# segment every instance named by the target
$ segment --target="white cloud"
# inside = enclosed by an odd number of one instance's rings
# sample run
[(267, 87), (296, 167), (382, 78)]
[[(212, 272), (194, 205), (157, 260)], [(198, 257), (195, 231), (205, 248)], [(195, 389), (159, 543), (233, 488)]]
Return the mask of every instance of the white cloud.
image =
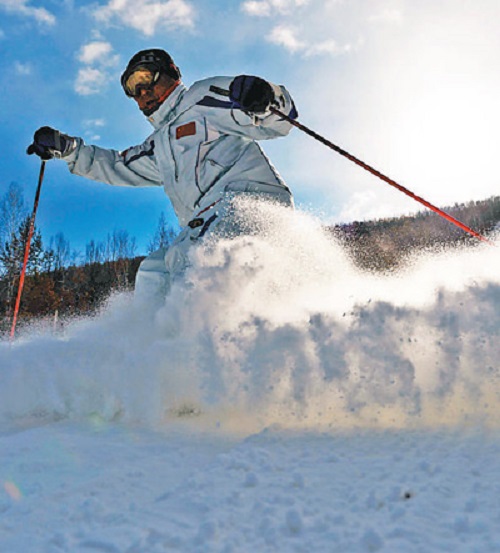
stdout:
[(97, 8), (94, 12), (95, 18), (99, 21), (108, 24), (117, 24), (135, 29), (147, 36), (154, 35), (158, 27), (173, 28), (191, 28), (194, 24), (194, 8), (185, 0), (110, 0), (107, 5)]
[(96, 119), (87, 119), (83, 121), (83, 126), (85, 130), (84, 135), (87, 140), (92, 142), (96, 142), (101, 139), (101, 135), (97, 133), (97, 130), (106, 126), (106, 121), (101, 118)]
[(323, 54), (336, 55), (348, 53), (354, 49), (354, 45), (348, 43), (343, 45), (339, 45), (335, 40), (331, 39), (326, 40), (321, 42), (314, 43), (308, 46), (305, 52), (305, 56), (309, 57), (310, 56), (321, 55)]
[(257, 1), (253, 0), (251, 1), (244, 2), (242, 6), (242, 10), (252, 16), (257, 16), (266, 17), (271, 14), (271, 7), (268, 1)]
[(296, 31), (290, 27), (278, 26), (273, 29), (268, 40), (273, 43), (284, 47), (288, 50), (292, 52), (296, 52), (307, 48), (307, 44), (296, 36)]
[(0, 8), (3, 8), (5, 11), (27, 17), (34, 18), (39, 23), (49, 25), (54, 25), (56, 21), (55, 16), (47, 10), (43, 8), (38, 8), (31, 6), (29, 0), (0, 0)]
[(326, 54), (331, 55), (336, 55), (346, 53), (353, 49), (353, 45), (348, 43), (344, 45), (339, 45), (335, 40), (331, 38), (316, 42), (303, 39), (298, 36), (299, 31), (294, 28), (280, 25), (272, 29), (268, 39), (269, 42), (283, 47), (293, 53), (301, 53), (304, 57), (308, 57)]
[(393, 196), (392, 198), (386, 188), (379, 187), (377, 181), (373, 181), (368, 184), (369, 188), (365, 188), (357, 187), (347, 197), (337, 218), (338, 222), (347, 222), (378, 219), (391, 216), (391, 209), (396, 204), (401, 206), (401, 211), (404, 212), (405, 206), (408, 212), (410, 205), (404, 202), (404, 197)]
[(81, 95), (88, 95), (101, 93), (107, 85), (110, 80), (108, 73), (110, 69), (114, 68), (119, 62), (119, 56), (113, 53), (113, 48), (111, 44), (102, 40), (95, 40), (81, 46), (78, 56), (78, 60), (85, 66), (79, 70), (75, 84), (75, 91)]
[(379, 12), (375, 13), (368, 17), (368, 20), (375, 23), (384, 23), (401, 24), (403, 21), (403, 15), (401, 11), (396, 9), (386, 9)]
[(113, 49), (111, 44), (107, 42), (101, 41), (95, 41), (87, 44), (81, 47), (80, 53), (78, 59), (83, 63), (89, 65), (95, 62), (102, 62), (103, 59), (107, 59), (111, 57), (110, 55)]
[(92, 128), (96, 127), (96, 128), (100, 127), (104, 127), (106, 124), (105, 120), (101, 118), (97, 119), (87, 119), (83, 121), (83, 123), (84, 127), (89, 128), (87, 129)]
[(99, 93), (102, 89), (103, 83), (107, 81), (106, 73), (100, 69), (89, 67), (84, 67), (79, 70), (75, 85), (76, 92), (81, 95), (90, 95)]
[(16, 61), (14, 65), (15, 70), (18, 75), (25, 76), (31, 75), (32, 71), (32, 65), (28, 63), (23, 63)]
[(308, 4), (310, 0), (245, 0), (241, 6), (242, 10), (252, 16), (264, 17), (269, 16), (274, 12), (281, 13), (286, 13), (297, 8), (299, 8)]
[[(284, 48), (292, 53), (297, 53), (304, 57), (310, 57), (324, 55), (337, 55), (347, 53), (354, 49), (350, 39), (345, 41), (339, 41), (335, 35), (338, 31), (337, 24), (339, 17), (338, 12), (343, 6), (343, 0), (245, 0), (241, 5), (241, 10), (252, 17), (268, 18), (263, 21), (260, 27), (264, 29), (265, 37), (268, 42)], [(276, 26), (275, 21), (280, 21)]]

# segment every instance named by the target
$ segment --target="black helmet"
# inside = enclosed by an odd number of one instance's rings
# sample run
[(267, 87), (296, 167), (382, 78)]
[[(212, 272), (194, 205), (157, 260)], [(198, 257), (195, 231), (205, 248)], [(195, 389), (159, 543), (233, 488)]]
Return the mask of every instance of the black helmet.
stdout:
[(155, 70), (164, 73), (175, 80), (179, 80), (181, 76), (180, 69), (175, 65), (171, 56), (165, 51), (161, 49), (148, 49), (137, 52), (131, 59), (121, 77), (121, 84), (125, 91), (126, 91), (125, 83), (133, 72), (139, 67), (150, 67)]

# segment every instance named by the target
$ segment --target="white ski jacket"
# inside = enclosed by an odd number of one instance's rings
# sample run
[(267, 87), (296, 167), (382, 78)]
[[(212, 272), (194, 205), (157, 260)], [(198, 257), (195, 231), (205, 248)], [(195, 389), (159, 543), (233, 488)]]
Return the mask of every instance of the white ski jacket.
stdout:
[[(290, 192), (273, 166), (255, 141), (285, 136), (291, 130), (291, 124), (271, 113), (251, 117), (233, 106), (226, 94), (232, 77), (215, 77), (195, 83), (188, 89), (181, 83), (149, 119), (155, 130), (142, 144), (130, 148), (123, 152), (87, 145), (78, 137), (76, 150), (65, 159), (72, 173), (113, 185), (136, 186), (163, 186), (171, 202), (181, 225), (185, 226), (199, 210), (204, 208), (216, 197), (228, 192), (260, 192), (286, 196), (292, 201)], [(272, 85), (280, 109), (291, 117), (297, 116), (293, 101), (284, 86)]]

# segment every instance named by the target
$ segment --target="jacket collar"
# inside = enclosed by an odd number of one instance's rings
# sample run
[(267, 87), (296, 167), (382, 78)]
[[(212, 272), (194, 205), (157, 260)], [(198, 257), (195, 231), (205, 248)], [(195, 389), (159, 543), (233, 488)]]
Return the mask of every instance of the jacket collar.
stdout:
[(180, 83), (153, 114), (147, 117), (148, 120), (156, 130), (169, 121), (173, 116), (176, 108), (182, 97), (187, 89), (183, 83)]

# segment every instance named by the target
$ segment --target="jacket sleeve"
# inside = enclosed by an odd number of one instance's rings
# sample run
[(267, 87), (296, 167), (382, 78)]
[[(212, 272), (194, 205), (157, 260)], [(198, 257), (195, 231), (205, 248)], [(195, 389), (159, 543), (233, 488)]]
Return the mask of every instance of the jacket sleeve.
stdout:
[(85, 145), (82, 139), (77, 138), (77, 149), (65, 159), (71, 172), (75, 174), (108, 184), (122, 186), (161, 186), (162, 184), (155, 158), (154, 141), (150, 138), (140, 145), (130, 148), (123, 152), (90, 145)]
[[(232, 77), (216, 77), (196, 83), (195, 87), (200, 87), (201, 94), (196, 103), (200, 108), (204, 108), (203, 115), (211, 126), (223, 133), (240, 135), (256, 140), (262, 140), (275, 138), (287, 135), (293, 127), (289, 122), (271, 112), (257, 115), (250, 115), (235, 107), (229, 99), (229, 86), (233, 79)], [(293, 100), (285, 87), (269, 83), (272, 87), (275, 95), (276, 107), (294, 120), (298, 115)]]

